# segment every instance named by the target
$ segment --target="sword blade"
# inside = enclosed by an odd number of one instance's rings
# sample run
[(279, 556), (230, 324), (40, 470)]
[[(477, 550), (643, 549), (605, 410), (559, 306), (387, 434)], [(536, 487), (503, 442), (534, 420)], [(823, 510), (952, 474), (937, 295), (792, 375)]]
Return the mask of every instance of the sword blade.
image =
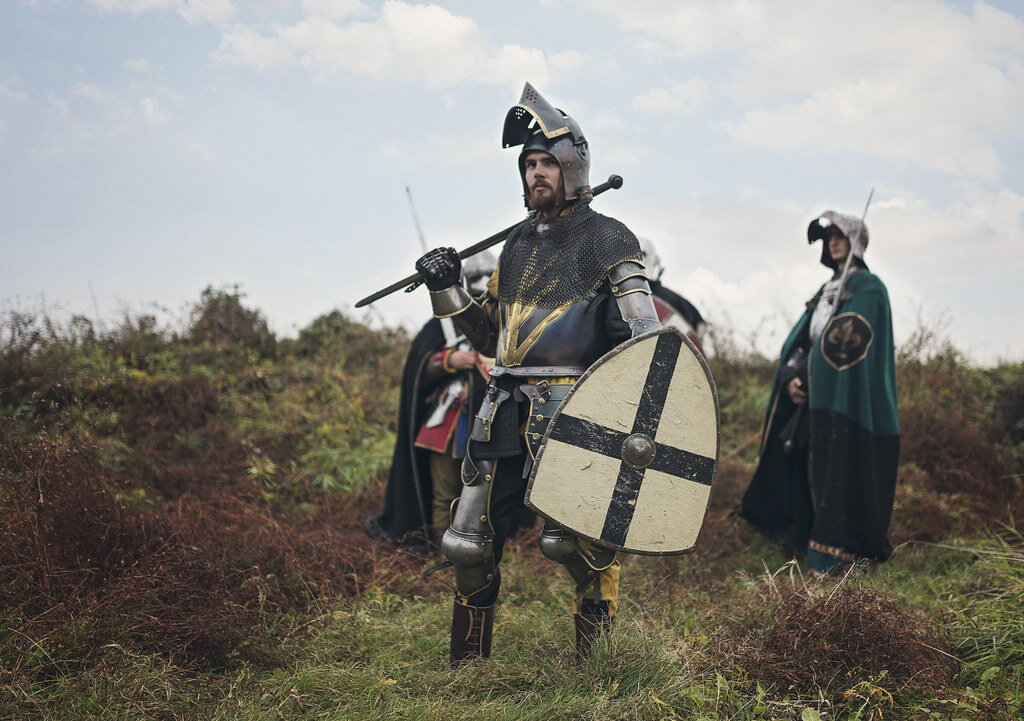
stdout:
[[(355, 304), (356, 309), (365, 306), (404, 288), (407, 292), (412, 290), (424, 280), (422, 274), (416, 272), (362, 299)], [(520, 223), (516, 223), (466, 248), (458, 253), (460, 258), (466, 258), (493, 246), (504, 240), (508, 235)], [(610, 189), (619, 189), (623, 183), (622, 177), (618, 175), (611, 175), (607, 181), (596, 186), (591, 191), (596, 196)]]

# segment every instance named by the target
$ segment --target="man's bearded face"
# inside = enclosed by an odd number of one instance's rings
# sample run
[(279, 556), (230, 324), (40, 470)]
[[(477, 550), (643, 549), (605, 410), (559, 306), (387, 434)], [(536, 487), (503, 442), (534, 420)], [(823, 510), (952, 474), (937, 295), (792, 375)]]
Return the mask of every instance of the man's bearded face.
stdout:
[(543, 151), (536, 150), (528, 152), (524, 158), (524, 175), (528, 191), (527, 202), (529, 208), (533, 210), (546, 211), (559, 207), (565, 202), (565, 195), (560, 164), (554, 156)]

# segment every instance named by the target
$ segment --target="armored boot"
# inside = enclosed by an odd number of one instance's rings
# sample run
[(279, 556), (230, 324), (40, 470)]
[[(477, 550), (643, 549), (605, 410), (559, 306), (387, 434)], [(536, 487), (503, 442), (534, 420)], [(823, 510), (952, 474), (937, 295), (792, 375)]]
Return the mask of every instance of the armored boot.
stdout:
[(491, 646), (494, 612), (494, 606), (476, 607), (463, 604), (456, 600), (454, 604), (451, 632), (450, 659), (449, 668), (454, 668), (473, 658), (489, 658)]
[(580, 603), (580, 612), (574, 613), (577, 659), (580, 663), (589, 657), (593, 643), (602, 633), (609, 633), (611, 626), (612, 618), (609, 614), (607, 601), (602, 601), (596, 604), (589, 598)]

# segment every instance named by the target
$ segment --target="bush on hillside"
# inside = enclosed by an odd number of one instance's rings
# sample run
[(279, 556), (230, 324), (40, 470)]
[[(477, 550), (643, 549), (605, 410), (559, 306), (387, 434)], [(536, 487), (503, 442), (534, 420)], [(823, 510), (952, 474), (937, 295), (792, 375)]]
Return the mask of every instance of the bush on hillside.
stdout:
[(200, 301), (192, 308), (188, 339), (195, 345), (205, 347), (224, 353), (235, 354), (240, 352), (258, 359), (275, 357), (277, 346), (276, 336), (269, 330), (263, 314), (258, 310), (247, 308), (242, 303), (244, 296), (236, 286), (231, 290), (222, 289), (216, 290), (210, 285), (202, 291)]
[(893, 532), (895, 540), (940, 540), (951, 536), (970, 535), (1024, 513), (1024, 485), (1019, 474), (1014, 473), (1012, 429), (1020, 421), (1023, 403), (1024, 391), (1021, 380), (1022, 363), (989, 371), (972, 367), (953, 345), (922, 327), (898, 350), (897, 365), (901, 431), (900, 472)]
[(126, 316), (114, 330), (99, 332), (83, 318), (61, 327), (43, 315), (7, 314), (2, 330), (6, 341), (0, 351), (0, 551), (0, 624), (15, 635), (5, 638), (0, 666), (11, 672), (53, 673), (57, 666), (95, 661), (109, 642), (134, 652), (151, 652), (210, 669), (243, 661), (273, 663), (267, 644), (288, 629), (286, 621), (328, 597), (360, 593), (367, 584), (387, 582), (403, 566), (371, 551), (356, 519), (366, 512), (349, 510), (360, 498), (321, 487), (316, 495), (279, 493), (274, 467), (299, 477), (306, 455), (327, 447), (349, 451), (364, 483), (381, 473), (381, 429), (392, 419), (394, 372), (381, 372), (404, 354), (404, 332), (371, 331), (332, 313), (335, 323), (319, 330), (319, 342), (332, 352), (306, 358), (282, 354), (260, 313), (243, 307), (239, 292), (206, 290), (195, 307), (190, 327), (184, 332), (158, 328), (153, 315)]
[(737, 625), (738, 647), (735, 652), (738, 663), (752, 677), (781, 689), (794, 689), (800, 693), (823, 692), (826, 697), (841, 698), (844, 690), (877, 686), (893, 694), (909, 684), (926, 693), (939, 693), (949, 685), (958, 669), (942, 640), (921, 620), (898, 602), (846, 580), (836, 585), (826, 582), (819, 584), (790, 583), (769, 576), (766, 592), (751, 603)]

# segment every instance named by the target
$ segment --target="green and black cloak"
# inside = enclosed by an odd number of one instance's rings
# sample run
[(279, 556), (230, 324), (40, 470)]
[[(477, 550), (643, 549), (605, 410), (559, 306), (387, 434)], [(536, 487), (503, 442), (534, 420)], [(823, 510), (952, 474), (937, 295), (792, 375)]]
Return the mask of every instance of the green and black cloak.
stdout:
[(783, 545), (806, 554), (809, 567), (826, 573), (838, 564), (863, 558), (883, 562), (893, 553), (887, 537), (892, 510), (898, 462), (899, 433), (892, 324), (887, 290), (879, 278), (863, 268), (849, 276), (841, 304), (811, 348), (808, 359), (809, 400), (805, 409), (808, 425), (802, 442), (787, 455), (779, 436), (798, 409), (780, 382), (784, 362), (801, 338), (805, 338), (818, 293), (783, 345), (780, 366), (774, 379), (763, 435), (759, 464), (742, 501), (742, 515)]

